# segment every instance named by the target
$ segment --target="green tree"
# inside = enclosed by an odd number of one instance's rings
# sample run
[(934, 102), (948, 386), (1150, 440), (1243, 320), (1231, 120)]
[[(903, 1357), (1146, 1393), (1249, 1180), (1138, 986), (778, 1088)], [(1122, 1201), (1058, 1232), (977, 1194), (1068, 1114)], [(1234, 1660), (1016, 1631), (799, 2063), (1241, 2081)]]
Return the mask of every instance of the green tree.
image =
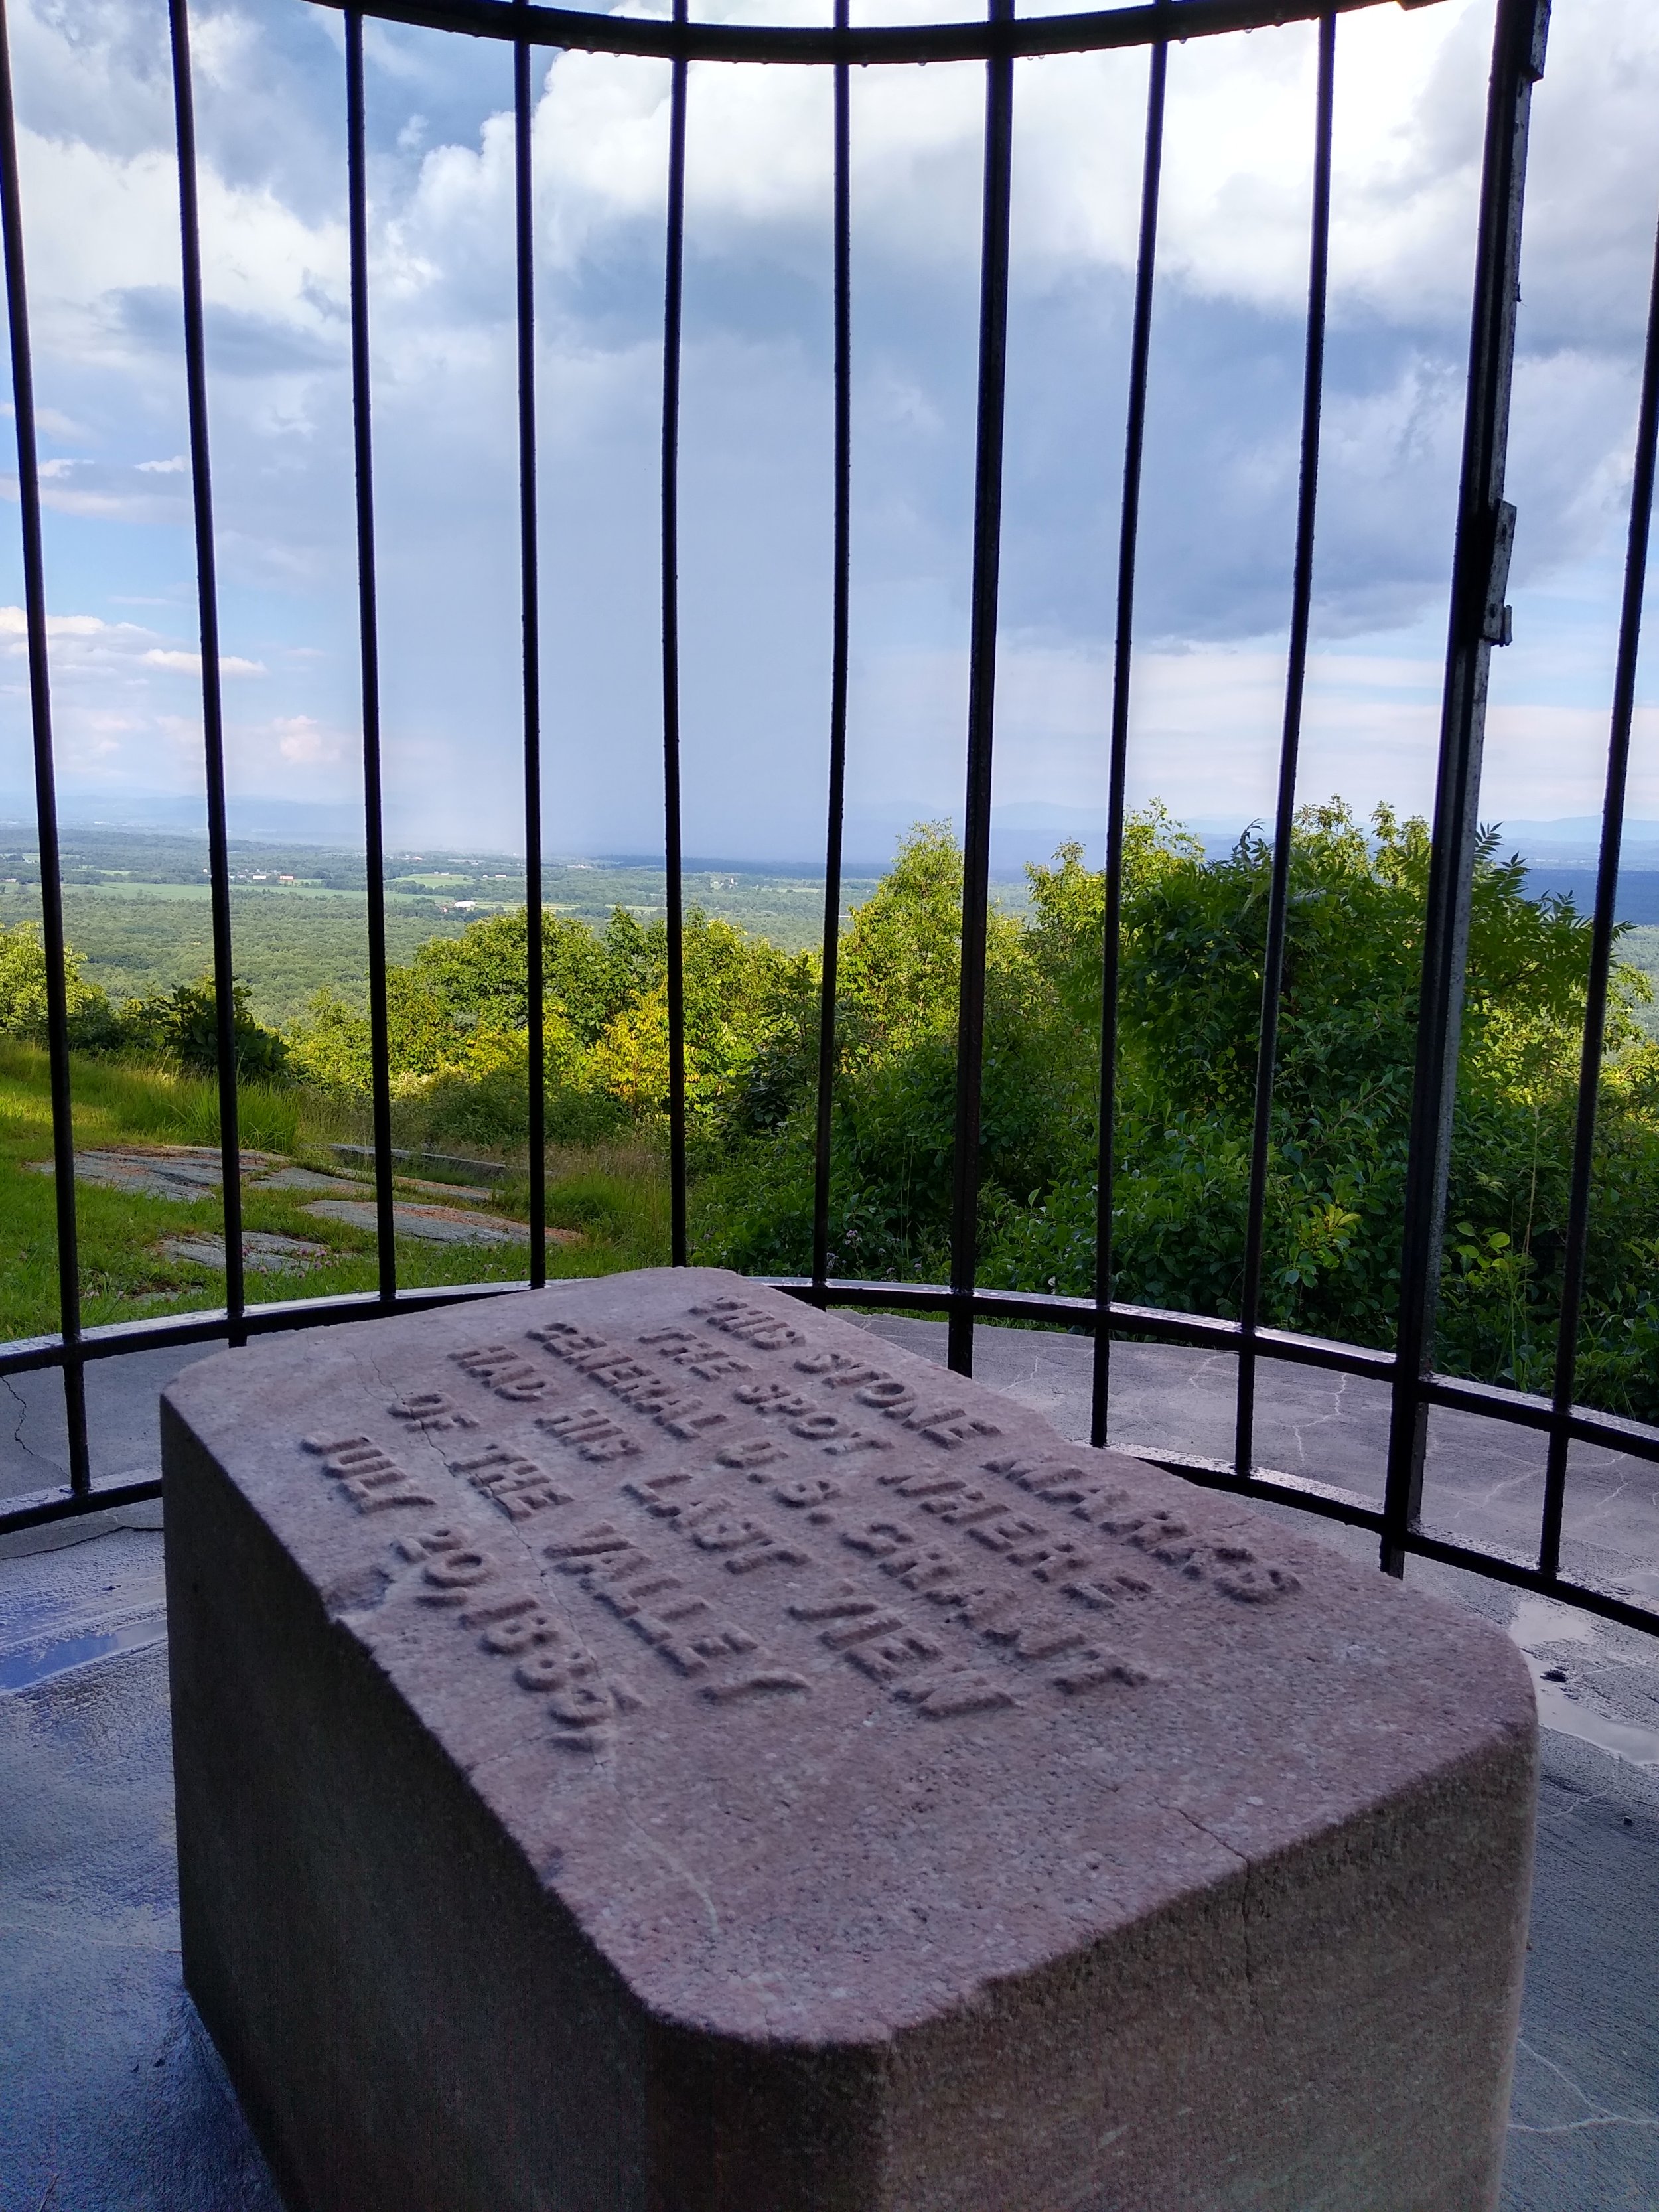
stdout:
[[(0, 923), (0, 1034), (44, 1044), (47, 1036), (47, 964), (38, 925), (27, 921), (9, 927)], [(116, 1039), (114, 1012), (103, 989), (84, 979), (82, 958), (65, 947), (64, 979), (70, 1041), (76, 1047), (95, 1049), (106, 1047)]]
[[(1366, 826), (1334, 801), (1302, 810), (1296, 824), (1267, 1182), (1263, 1319), (1279, 1326), (1387, 1345), (1394, 1327), (1430, 842), (1426, 823), (1380, 809)], [(1121, 904), (1113, 1259), (1117, 1294), (1136, 1304), (1230, 1315), (1239, 1303), (1272, 848), (1254, 834), (1214, 861), (1159, 808), (1127, 825)], [(1476, 860), (1438, 1359), (1454, 1370), (1544, 1388), (1553, 1363), (1589, 954), (1589, 923), (1567, 901), (1528, 897), (1524, 866), (1485, 835)], [(947, 832), (920, 830), (849, 933), (849, 1001), (836, 1077), (830, 1243), (842, 1267), (878, 1277), (943, 1273), (947, 1260), (960, 866)], [(1086, 1294), (1094, 1282), (1099, 1024), (1106, 882), (1073, 846), (1032, 871), (1027, 925), (994, 931), (988, 969), (981, 1201), (981, 1276), (1011, 1287)], [(1637, 970), (1615, 966), (1599, 1122), (1598, 1192), (1583, 1342), (1585, 1387), (1620, 1410), (1659, 1413), (1659, 1048), (1641, 1043), (1633, 1011), (1648, 989)], [(750, 1267), (797, 1271), (808, 1256), (812, 1146), (809, 1093), (785, 1124), (705, 1188), (710, 1255)]]

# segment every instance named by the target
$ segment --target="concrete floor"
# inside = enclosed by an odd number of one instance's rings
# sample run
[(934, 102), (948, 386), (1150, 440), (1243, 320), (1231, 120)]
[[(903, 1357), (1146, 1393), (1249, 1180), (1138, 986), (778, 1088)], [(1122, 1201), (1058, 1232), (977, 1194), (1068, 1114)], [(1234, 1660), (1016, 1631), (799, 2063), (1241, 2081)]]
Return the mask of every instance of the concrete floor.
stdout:
[[(281, 2212), (278, 2198), (179, 1979), (172, 1832), (159, 1508), (147, 1507), (0, 1540), (0, 2212)], [(1659, 1982), (1651, 1947), (1659, 1920), (1659, 1649), (1477, 1578), (1424, 1567), (1413, 1577), (1506, 1625), (1531, 1661), (1547, 1722), (1528, 1972), (1503, 2203), (1506, 2212), (1651, 2212), (1659, 2207)], [(1379, 1406), (1367, 1386), (1284, 1370), (1263, 1389), (1262, 1462), (1372, 1491), (1380, 1481)], [(1164, 1347), (1122, 1347), (1113, 1402), (1119, 1442), (1221, 1458), (1231, 1422), (1228, 1364)], [(1601, 1453), (1576, 1468), (1571, 1525), (1578, 1571), (1634, 1590), (1659, 1588), (1659, 1473)], [(1437, 1431), (1432, 1512), (1438, 1523), (1488, 1541), (1521, 1540), (1537, 1480), (1525, 1438), (1454, 1420)], [(1079, 1435), (1087, 1409), (1087, 1346), (1077, 1339), (989, 1328), (978, 1333), (980, 1373)], [(95, 1462), (101, 1479), (155, 1465), (155, 1394), (188, 1354), (153, 1352), (93, 1370)], [(13, 1377), (14, 1420), (0, 1428), (0, 1496), (61, 1480), (62, 1418), (55, 1377)], [(884, 1319), (871, 1326), (933, 1357), (943, 1356), (938, 1325)], [(1363, 1553), (1370, 1540), (1297, 1516), (1306, 1532)]]

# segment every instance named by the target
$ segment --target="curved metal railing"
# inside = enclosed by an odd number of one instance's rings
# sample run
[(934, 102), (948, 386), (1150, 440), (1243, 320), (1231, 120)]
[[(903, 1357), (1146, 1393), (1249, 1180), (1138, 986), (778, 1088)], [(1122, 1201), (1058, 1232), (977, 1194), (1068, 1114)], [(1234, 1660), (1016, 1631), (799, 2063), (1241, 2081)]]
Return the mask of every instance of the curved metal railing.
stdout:
[[(1080, 1331), (1092, 1339), (1092, 1440), (1109, 1441), (1109, 1395), (1115, 1337), (1223, 1352), (1237, 1359), (1235, 1447), (1229, 1464), (1166, 1458), (1195, 1480), (1298, 1507), (1371, 1531), (1384, 1567), (1398, 1574), (1409, 1554), (1455, 1565), (1655, 1631), (1659, 1610), (1561, 1570), (1568, 1455), (1575, 1442), (1659, 1463), (1659, 1431), (1581, 1407), (1574, 1401), (1616, 890), (1659, 432), (1659, 259), (1650, 301), (1607, 763), (1554, 1388), (1548, 1398), (1431, 1372), (1488, 665), (1491, 649), (1508, 641), (1504, 599), (1513, 512), (1504, 501), (1504, 467), (1532, 84), (1542, 71), (1548, 0), (1496, 0), (1395, 1348), (1391, 1352), (1262, 1327), (1260, 1316), (1270, 1127), (1289, 905), (1289, 860), (1314, 583), (1337, 15), (1379, 0), (1194, 0), (1021, 18), (1002, 0), (980, 21), (854, 27), (845, 0), (825, 27), (751, 27), (690, 20), (685, 0), (667, 18), (589, 12), (501, 0), (378, 0), (344, 9), (350, 313), (379, 1287), (372, 1293), (249, 1306), (242, 1273), (233, 975), (217, 599), (188, 0), (169, 0), (181, 217), (185, 336), (203, 680), (228, 1297), (221, 1311), (95, 1328), (80, 1325), (69, 1064), (40, 475), (9, 46), (0, 34), (0, 189), (16, 434), (48, 1006), (62, 1324), (52, 1336), (0, 1347), (0, 1375), (61, 1369), (70, 1441), (67, 1488), (0, 1507), (0, 1532), (155, 1495), (155, 1480), (94, 1486), (89, 1471), (84, 1393), (87, 1364), (129, 1352), (409, 1311), (524, 1286), (482, 1283), (440, 1290), (400, 1288), (392, 1209), (364, 77), (364, 17), (509, 42), (514, 56), (524, 836), (529, 885), (543, 881), (531, 58), (536, 46), (665, 59), (671, 64), (660, 495), (672, 1247), (677, 1264), (688, 1257), (679, 725), (678, 420), (689, 71), (691, 64), (814, 65), (832, 70), (834, 171), (834, 590), (812, 1274), (778, 1286), (816, 1303), (942, 1316), (952, 1366), (969, 1371), (975, 1320)], [(1249, 1196), (1237, 1321), (1131, 1305), (1114, 1296), (1113, 1194), (1122, 864), (1137, 553), (1157, 257), (1168, 44), (1277, 24), (1319, 25), (1314, 166), (1294, 574), (1251, 1136)], [(849, 73), (854, 67), (975, 61), (987, 82), (951, 1273), (948, 1285), (878, 1284), (828, 1274), (837, 964), (848, 694), (852, 401)], [(1009, 274), (1013, 65), (1017, 58), (1133, 46), (1150, 54), (1123, 460), (1109, 740), (1095, 1296), (1087, 1299), (988, 1291), (977, 1283), (977, 1229)], [(1529, 1559), (1437, 1535), (1423, 1524), (1426, 1426), (1433, 1409), (1461, 1413), (1547, 1439), (1537, 1550)], [(1367, 1378), (1389, 1393), (1388, 1470), (1379, 1500), (1257, 1466), (1256, 1383), (1263, 1361)], [(544, 1014), (540, 900), (528, 900), (531, 1284), (545, 1279)]]

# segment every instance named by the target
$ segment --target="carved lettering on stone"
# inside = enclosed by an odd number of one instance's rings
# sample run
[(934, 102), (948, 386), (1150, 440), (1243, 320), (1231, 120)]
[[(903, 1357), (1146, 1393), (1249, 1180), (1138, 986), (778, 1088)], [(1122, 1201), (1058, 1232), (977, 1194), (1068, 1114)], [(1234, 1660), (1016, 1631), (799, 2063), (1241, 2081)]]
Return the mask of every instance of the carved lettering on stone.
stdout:
[(692, 1305), (689, 1310), (714, 1329), (763, 1351), (781, 1350), (805, 1341), (800, 1331), (774, 1312), (729, 1296)]
[[(1296, 1578), (1241, 1543), (1208, 1535), (1172, 1508), (1146, 1504), (1085, 1453), (1004, 1449), (971, 1467), (954, 1456), (963, 1444), (1000, 1434), (983, 1402), (844, 1349), (817, 1346), (788, 1320), (748, 1298), (702, 1299), (686, 1319), (620, 1333), (556, 1315), (532, 1326), (518, 1344), (490, 1341), (450, 1353), (459, 1372), (509, 1407), (569, 1457), (556, 1475), (509, 1429), (448, 1446), (446, 1471), (518, 1529), (532, 1520), (547, 1531), (533, 1574), (501, 1569), (488, 1537), (455, 1525), (422, 1553), (414, 1604), (470, 1623), (483, 1650), (514, 1658), (518, 1687), (545, 1698), (550, 1726), (595, 1746), (608, 1741), (628, 1703), (552, 1602), (557, 1577), (649, 1650), (690, 1692), (720, 1707), (811, 1688), (791, 1638), (811, 1639), (819, 1672), (833, 1660), (929, 1721), (1018, 1709), (1036, 1695), (1063, 1707), (1086, 1693), (1124, 1693), (1155, 1678), (1123, 1627), (1162, 1577), (1255, 1606), (1292, 1595)], [(357, 1511), (433, 1499), (370, 1437), (354, 1434), (313, 1446)], [(410, 1389), (388, 1410), (420, 1436), (490, 1425), (441, 1391)], [(562, 1516), (581, 1500), (589, 1509), (574, 1527)]]
[(550, 1476), (532, 1461), (497, 1443), (473, 1455), (448, 1460), (450, 1472), (461, 1475), (515, 1522), (571, 1502), (573, 1494), (558, 1487)]
[(392, 1417), (417, 1427), (424, 1432), (439, 1432), (453, 1429), (470, 1429), (477, 1426), (478, 1421), (441, 1392), (428, 1390), (412, 1394), (392, 1401), (386, 1409)]
[(602, 1464), (624, 1457), (637, 1455), (641, 1447), (602, 1408), (588, 1402), (550, 1416), (538, 1416), (536, 1425), (556, 1440), (578, 1452), (583, 1459)]
[(751, 1371), (750, 1364), (735, 1354), (726, 1346), (697, 1332), (674, 1326), (643, 1332), (636, 1340), (653, 1349), (659, 1356), (703, 1380), (714, 1381)]
[[(972, 1413), (960, 1403), (936, 1398), (880, 1370), (866, 1369), (860, 1375), (845, 1376), (846, 1387), (853, 1387), (856, 1401), (881, 1413), (884, 1417), (943, 1447), (952, 1449), (965, 1441), (999, 1435), (1001, 1426), (982, 1413)], [(823, 1377), (829, 1388), (837, 1387), (842, 1378), (832, 1371)]]
[[(1297, 1576), (1281, 1564), (1261, 1559), (1248, 1544), (1202, 1539), (1184, 1516), (1172, 1509), (1138, 1507), (1121, 1484), (1106, 1483), (1071, 1462), (1009, 1455), (985, 1462), (985, 1468), (1048, 1504), (1066, 1506), (1073, 1516), (1090, 1522), (1097, 1530), (1194, 1582), (1206, 1582), (1223, 1595), (1243, 1602), (1265, 1604), (1293, 1595), (1301, 1588)], [(1082, 1572), (1068, 1587), (1088, 1603), (1121, 1594), (1146, 1595), (1152, 1587), (1142, 1576), (1115, 1567), (1105, 1580)], [(995, 1544), (997, 1522), (981, 1540)]]
[(517, 1349), (501, 1343), (452, 1353), (453, 1361), (465, 1373), (510, 1402), (532, 1402), (544, 1397), (550, 1386), (550, 1377), (526, 1359)]
[(441, 1525), (398, 1542), (398, 1555), (420, 1568), (416, 1603), (449, 1611), (462, 1628), (475, 1632), (481, 1650), (514, 1661), (510, 1679), (518, 1689), (542, 1701), (553, 1747), (594, 1756), (611, 1747), (617, 1716), (640, 1710), (643, 1702), (629, 1684), (605, 1674), (592, 1652), (545, 1607), (522, 1575), (469, 1543), (462, 1531)]
[(545, 1548), (560, 1572), (580, 1577), (590, 1595), (623, 1619), (682, 1676), (698, 1680), (702, 1695), (723, 1705), (749, 1696), (811, 1689), (805, 1678), (773, 1661), (753, 1634), (737, 1622), (719, 1620), (706, 1600), (686, 1589), (682, 1578), (608, 1522), (602, 1522)]
[(673, 1379), (641, 1364), (628, 1350), (570, 1323), (554, 1322), (530, 1332), (531, 1337), (611, 1393), (642, 1413), (676, 1437), (690, 1442), (708, 1430), (725, 1425), (729, 1416)]
[(321, 1457), (324, 1473), (334, 1477), (359, 1513), (366, 1514), (395, 1508), (435, 1505), (436, 1499), (419, 1487), (383, 1449), (360, 1433), (331, 1440), (310, 1437), (304, 1439), (305, 1449)]

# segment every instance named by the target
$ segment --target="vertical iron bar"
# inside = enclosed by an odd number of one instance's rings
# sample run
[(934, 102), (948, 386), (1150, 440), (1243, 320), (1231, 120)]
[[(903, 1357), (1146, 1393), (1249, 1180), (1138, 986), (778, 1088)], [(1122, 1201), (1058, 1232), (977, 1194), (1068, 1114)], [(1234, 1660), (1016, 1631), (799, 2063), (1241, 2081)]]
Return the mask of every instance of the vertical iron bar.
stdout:
[(526, 840), (527, 1030), (529, 1153), (530, 1282), (534, 1288), (546, 1281), (546, 1152), (542, 819), (533, 207), (532, 51), (527, 40), (514, 45), (516, 313), (518, 354), (525, 836)]
[(1091, 1443), (1103, 1447), (1108, 1435), (1110, 1351), (1109, 1308), (1113, 1294), (1113, 1206), (1124, 830), (1135, 580), (1168, 63), (1168, 45), (1161, 40), (1151, 49), (1122, 483), (1109, 764), (1109, 798), (1105, 860), (1097, 1171), (1095, 1322), (1091, 1381)]
[(369, 975), (372, 1099), (380, 1297), (387, 1304), (395, 1299), (397, 1285), (392, 1161), (377, 597), (375, 562), (368, 283), (366, 138), (362, 11), (349, 8), (345, 15), (350, 304)]
[(234, 969), (228, 842), (219, 623), (204, 320), (203, 284), (188, 0), (169, 0), (179, 197), (185, 357), (202, 678), (225, 1266), (229, 1342), (246, 1341), (241, 1322), (245, 1304)]
[(1503, 604), (1515, 514), (1503, 499), (1517, 301), (1521, 221), (1532, 86), (1542, 75), (1550, 0), (1498, 0), (1486, 136), (1465, 424), (1422, 969), (1404, 1211), (1401, 1267), (1381, 1563), (1391, 1575), (1404, 1574), (1404, 1536), (1419, 1522), (1428, 1413), (1421, 1389), (1432, 1361), (1455, 1107), (1491, 647), (1508, 639), (1508, 610)]
[[(843, 63), (834, 70), (834, 568), (829, 777), (816, 1133), (811, 1273), (820, 1305), (828, 1269), (828, 1233), (836, 1043), (836, 993), (843, 845), (850, 615), (851, 380), (850, 71)], [(839, 30), (849, 25), (849, 0), (836, 0), (835, 23)]]
[(62, 1361), (71, 1493), (83, 1497), (91, 1487), (82, 1356), (72, 1109), (61, 873), (57, 812), (41, 505), (14, 99), (6, 2), (0, 0), (0, 203), (14, 401), (31, 720), (40, 849), (43, 951), (46, 970), (49, 1078), (52, 1108)]
[(1539, 1565), (1545, 1574), (1558, 1574), (1570, 1439), (1566, 1425), (1573, 1401), (1585, 1278), (1596, 1122), (1635, 696), (1659, 441), (1659, 242), (1656, 238), (1638, 425), (1626, 559), (1616, 663), (1580, 1076), (1553, 1407)]
[[(679, 623), (678, 579), (678, 448), (683, 301), (685, 143), (688, 64), (683, 55), (672, 63), (670, 138), (667, 187), (661, 459), (662, 666), (671, 1198), (671, 1258), (676, 1267), (687, 1264), (686, 1123), (680, 744)], [(673, 21), (688, 21), (688, 0), (674, 0)]]
[(1255, 1335), (1259, 1317), (1267, 1178), (1278, 1038), (1285, 970), (1289, 882), (1310, 619), (1327, 297), (1336, 20), (1329, 13), (1319, 20), (1316, 136), (1298, 495), (1291, 629), (1263, 971), (1244, 1259), (1240, 1301), (1241, 1339), (1237, 1383), (1236, 1472), (1247, 1476), (1251, 1470), (1256, 1370)]
[[(956, 1102), (952, 1161), (952, 1198), (948, 1359), (954, 1372), (972, 1374), (973, 1293), (975, 1286), (991, 809), (1006, 396), (1013, 90), (1013, 58), (1005, 52), (988, 60), (975, 481)], [(993, 22), (1012, 21), (1013, 0), (990, 0)]]

